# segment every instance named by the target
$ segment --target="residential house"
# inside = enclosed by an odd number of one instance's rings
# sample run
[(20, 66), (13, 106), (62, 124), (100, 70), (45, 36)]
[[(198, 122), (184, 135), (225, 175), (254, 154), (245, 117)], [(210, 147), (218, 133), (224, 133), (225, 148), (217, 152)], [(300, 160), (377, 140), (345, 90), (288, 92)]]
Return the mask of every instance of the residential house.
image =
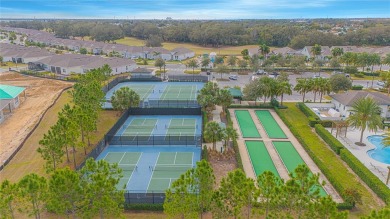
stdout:
[(278, 48), (271, 51), (270, 55), (279, 55), (279, 54), (283, 56), (283, 57), (290, 56), (302, 56), (302, 53), (299, 51), (293, 49), (289, 47), (281, 47), (283, 48)]
[(195, 52), (189, 49), (182, 47), (178, 47), (180, 48), (176, 48), (172, 50), (171, 51), (171, 60), (177, 60), (181, 61), (186, 59), (191, 58), (195, 56)]
[(145, 68), (141, 68), (139, 67), (135, 69), (130, 72), (132, 77), (143, 78), (151, 78), (153, 75), (153, 70)]
[(360, 98), (364, 98), (369, 97), (374, 99), (377, 103), (381, 109), (381, 117), (385, 118), (389, 118), (390, 116), (389, 108), (390, 106), (390, 97), (384, 94), (378, 92), (356, 91), (349, 91), (347, 92), (330, 95), (332, 98), (331, 102), (334, 104), (335, 108), (340, 114), (343, 117), (348, 117), (351, 113), (352, 105), (353, 105), (355, 101), (359, 100)]
[(8, 113), (12, 112), (13, 109), (17, 108), (20, 104), (20, 96), (23, 92), (26, 99), (25, 88), (21, 87), (0, 84), (0, 123), (2, 123), (3, 122), (5, 118), (5, 114)]
[(250, 48), (248, 49), (248, 53), (249, 57), (253, 57), (255, 55), (259, 55), (260, 54), (259, 47), (253, 47), (255, 48)]
[(36, 47), (26, 47), (17, 45), (0, 43), (0, 56), (2, 56), (4, 62), (25, 63), (32, 62), (53, 55), (53, 54), (44, 49), (43, 49)]
[(317, 56), (312, 53), (312, 51), (311, 51), (313, 46), (305, 46), (301, 51), (301, 53), (307, 57), (309, 59), (313, 59), (328, 60), (332, 55), (330, 48), (327, 46), (321, 46), (321, 54)]
[(82, 74), (92, 69), (101, 67), (106, 64), (110, 66), (112, 70), (111, 74), (113, 75), (128, 72), (136, 68), (136, 63), (133, 61), (128, 59), (120, 58), (115, 57), (105, 58), (98, 56), (94, 56), (75, 54), (63, 54), (61, 55), (54, 55), (50, 57), (45, 58), (29, 64), (29, 69), (34, 66), (37, 67), (37, 66), (43, 70), (49, 71), (58, 74), (69, 75), (73, 73)]

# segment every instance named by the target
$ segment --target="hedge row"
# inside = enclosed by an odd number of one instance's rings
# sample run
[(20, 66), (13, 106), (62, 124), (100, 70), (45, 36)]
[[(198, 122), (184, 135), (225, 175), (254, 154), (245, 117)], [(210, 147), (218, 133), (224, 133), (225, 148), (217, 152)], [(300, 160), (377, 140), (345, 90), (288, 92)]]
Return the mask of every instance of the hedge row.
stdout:
[(125, 204), (124, 209), (127, 210), (138, 210), (155, 211), (164, 211), (163, 204), (148, 204), (144, 203), (146, 204)]
[(272, 109), (275, 107), (270, 104), (266, 103), (267, 104), (261, 104), (253, 106), (245, 105), (236, 105), (234, 104), (229, 106), (229, 108), (255, 108), (255, 109), (257, 108)]
[(308, 117), (309, 121), (309, 123), (310, 127), (314, 127), (316, 124), (320, 124), (325, 127), (331, 127), (332, 125), (332, 121), (330, 120), (322, 120), (317, 116), (319, 115), (315, 114), (309, 107), (307, 107), (304, 103), (300, 102), (296, 104), (299, 109)]
[[(233, 140), (233, 148), (235, 152), (235, 156), (238, 168), (241, 168), (239, 169), (244, 170), (241, 157), (238, 146), (237, 140)], [(228, 122), (227, 126), (233, 126), (233, 122), (231, 120), (230, 112), (227, 108), (225, 112), (226, 114), (227, 122)]]
[[(341, 196), (345, 199), (344, 195), (344, 191), (348, 188), (345, 188), (331, 172), (328, 168), (326, 164), (317, 157), (308, 146), (308, 145), (305, 140), (305, 136), (301, 136), (299, 133), (291, 123), (285, 118), (283, 114), (281, 114), (279, 109), (275, 108), (276, 113), (277, 113), (282, 120), (288, 127), (292, 133), (297, 139), (311, 158), (316, 164), (329, 181)], [(341, 210), (342, 209), (352, 209), (354, 205), (347, 203), (342, 203), (337, 207)]]
[(329, 145), (336, 154), (340, 154), (341, 149), (345, 148), (344, 147), (344, 145), (339, 142), (334, 136), (321, 125), (320, 124), (316, 124), (315, 126), (315, 130), (318, 135)]
[(348, 150), (343, 148), (340, 152), (340, 156), (342, 160), (346, 162), (351, 169), (373, 190), (386, 204), (390, 204), (390, 189), (376, 176), (365, 166)]
[(206, 145), (204, 145), (201, 152), (202, 152), (202, 159), (207, 160), (205, 161), (209, 161), (208, 150)]

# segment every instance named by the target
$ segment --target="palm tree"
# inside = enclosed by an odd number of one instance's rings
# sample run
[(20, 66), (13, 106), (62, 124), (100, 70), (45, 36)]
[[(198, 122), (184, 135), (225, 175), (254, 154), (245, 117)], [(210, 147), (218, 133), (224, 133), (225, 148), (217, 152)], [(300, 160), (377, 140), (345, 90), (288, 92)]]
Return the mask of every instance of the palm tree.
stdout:
[(194, 73), (194, 69), (199, 67), (199, 66), (196, 60), (194, 59), (192, 59), (187, 62), (187, 66), (193, 69), (193, 75)]
[(343, 52), (343, 48), (337, 47), (335, 48), (333, 48), (331, 52), (332, 52), (332, 56), (337, 58), (338, 57), (342, 55), (343, 55), (344, 51)]
[(292, 84), (291, 84), (287, 81), (280, 81), (279, 83), (278, 81), (277, 91), (277, 95), (280, 95), (281, 97), (281, 105), (283, 105), (283, 98), (284, 94), (286, 94), (291, 95), (292, 93)]
[(204, 132), (204, 136), (207, 141), (211, 141), (213, 144), (213, 150), (216, 150), (216, 142), (222, 140), (224, 136), (224, 131), (218, 123), (214, 121), (211, 121), (206, 124)]
[(227, 107), (228, 107), (232, 104), (233, 100), (233, 99), (229, 90), (225, 89), (221, 89), (220, 91), (219, 89), (218, 100), (218, 105), (221, 105), (223, 109), (223, 114), (225, 114)]
[(375, 100), (369, 97), (365, 98), (361, 98), (354, 102), (352, 106), (351, 113), (347, 119), (347, 121), (352, 127), (356, 128), (361, 129), (360, 141), (355, 143), (356, 144), (362, 146), (366, 146), (362, 142), (364, 132), (368, 127), (369, 131), (373, 131), (377, 132), (378, 128), (382, 127), (382, 120), (380, 114), (381, 109)]
[(305, 97), (306, 93), (308, 93), (311, 89), (311, 79), (304, 78), (302, 79), (297, 79), (297, 83), (293, 89), (302, 95), (303, 95), (303, 98), (302, 102), (305, 102)]
[(225, 130), (225, 150), (229, 143), (229, 147), (230, 145), (230, 140), (234, 141), (238, 138), (238, 134), (236, 128), (235, 130), (232, 126), (228, 126)]
[(311, 51), (309, 52), (312, 52), (316, 57), (318, 60), (318, 56), (321, 55), (322, 49), (320, 45), (319, 44), (315, 44), (312, 48), (311, 46)]
[(315, 78), (310, 80), (311, 82), (311, 90), (314, 94), (314, 98), (313, 102), (316, 102), (317, 92), (318, 94), (321, 88), (321, 78)]
[(322, 102), (322, 98), (324, 93), (327, 94), (329, 94), (332, 88), (331, 86), (330, 79), (326, 78), (319, 78), (320, 82), (318, 83), (320, 84), (319, 91), (318, 91), (320, 95), (320, 103)]
[(267, 98), (269, 98), (273, 97), (276, 93), (276, 80), (268, 77), (263, 77), (258, 80), (260, 90), (260, 94), (262, 95), (264, 99), (264, 103), (265, 103)]
[(259, 50), (264, 57), (265, 60), (267, 58), (267, 54), (270, 53), (270, 47), (265, 44), (263, 44), (259, 46)]

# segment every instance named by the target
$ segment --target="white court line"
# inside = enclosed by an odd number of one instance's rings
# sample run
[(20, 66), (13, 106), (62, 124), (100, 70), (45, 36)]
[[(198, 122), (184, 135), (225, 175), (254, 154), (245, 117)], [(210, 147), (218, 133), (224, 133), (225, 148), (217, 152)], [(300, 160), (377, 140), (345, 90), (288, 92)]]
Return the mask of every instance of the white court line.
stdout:
[(191, 163), (191, 164), (194, 168), (194, 158), (193, 160), (194, 156), (194, 152), (192, 152)]
[(174, 160), (173, 164), (176, 164), (177, 153), (176, 151)]
[(119, 165), (126, 154), (128, 152), (125, 152), (119, 161), (118, 163)]
[[(128, 185), (131, 179), (133, 174), (135, 171), (133, 170), (130, 177), (129, 178), (126, 184), (126, 188), (127, 190), (127, 185)], [(140, 159), (141, 155), (142, 157), (143, 152), (142, 151), (138, 159), (136, 164), (135, 165), (138, 169), (138, 163)]]
[(172, 178), (170, 178), (170, 182), (169, 183), (168, 188), (170, 188), (172, 182)]
[[(151, 176), (146, 190), (148, 190), (150, 185), (150, 183), (152, 179), (154, 174), (154, 170), (153, 169), (152, 174)], [(160, 151), (158, 155), (158, 156), (154, 165), (153, 168), (157, 165), (158, 160), (161, 153)]]

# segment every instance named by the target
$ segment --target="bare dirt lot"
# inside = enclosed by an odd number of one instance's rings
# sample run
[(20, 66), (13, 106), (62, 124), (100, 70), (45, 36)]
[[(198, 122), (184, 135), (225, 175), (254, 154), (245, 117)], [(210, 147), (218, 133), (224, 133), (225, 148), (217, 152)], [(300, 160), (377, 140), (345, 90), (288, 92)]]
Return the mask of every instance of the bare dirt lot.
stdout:
[(15, 73), (8, 72), (0, 74), (0, 83), (9, 85), (25, 87), (26, 89), (26, 99), (23, 98), (23, 94), (21, 94), (21, 102), (18, 108), (14, 110), (0, 126), (0, 162), (3, 163), (17, 148), (23, 141), (39, 120), (45, 111), (55, 100), (64, 89), (72, 85), (72, 83), (61, 81), (26, 76)]

